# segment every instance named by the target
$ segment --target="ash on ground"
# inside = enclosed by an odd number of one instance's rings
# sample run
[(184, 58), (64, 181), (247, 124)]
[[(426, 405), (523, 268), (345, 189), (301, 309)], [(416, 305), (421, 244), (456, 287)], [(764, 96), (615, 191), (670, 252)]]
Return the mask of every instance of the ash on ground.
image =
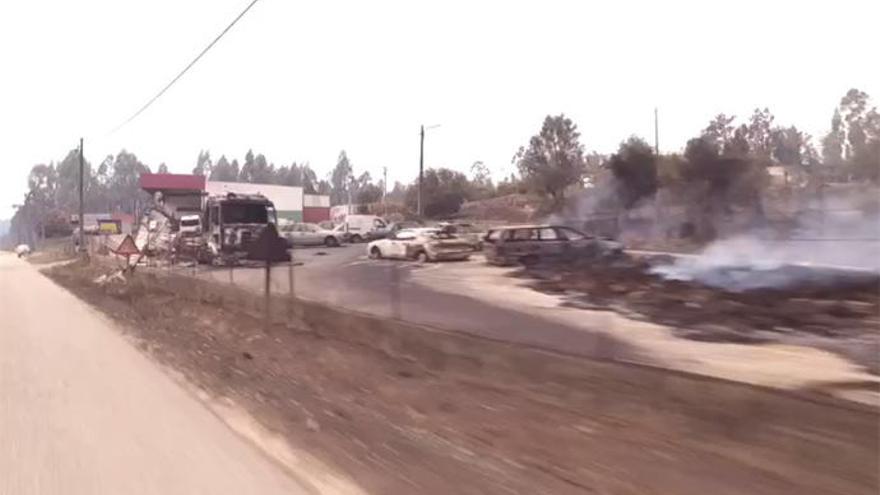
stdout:
[(880, 373), (880, 275), (870, 272), (793, 265), (757, 266), (725, 265), (708, 267), (703, 271), (677, 271), (682, 265), (669, 255), (648, 258), (626, 257), (611, 261), (586, 261), (572, 265), (541, 266), (524, 269), (519, 275), (535, 279), (532, 287), (539, 291), (561, 295), (566, 306), (586, 309), (614, 311), (636, 319), (645, 320), (671, 327), (676, 335), (693, 340), (755, 344), (779, 342), (813, 346), (839, 353), (876, 373)]

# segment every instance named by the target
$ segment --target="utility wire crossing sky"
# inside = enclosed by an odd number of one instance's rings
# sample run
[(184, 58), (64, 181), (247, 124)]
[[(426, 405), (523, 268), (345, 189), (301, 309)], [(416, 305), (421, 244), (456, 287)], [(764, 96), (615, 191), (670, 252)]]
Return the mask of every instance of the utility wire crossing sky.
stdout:
[(0, 218), (12, 216), (11, 204), (21, 201), (32, 165), (60, 160), (85, 137), (86, 158), (93, 164), (126, 148), (154, 169), (164, 161), (172, 172), (191, 172), (200, 150), (241, 160), (249, 148), (264, 155), (277, 166), (308, 162), (323, 177), (330, 172), (341, 149), (347, 152), (357, 174), (368, 171), (377, 178), (387, 166), (389, 181), (411, 182), (418, 173), (419, 125), (443, 124), (425, 137), (425, 166), (468, 171), (474, 161), (484, 161), (496, 178), (513, 172), (512, 156), (540, 127), (545, 115), (565, 113), (578, 124), (586, 150), (608, 153), (633, 133), (653, 142), (654, 107), (659, 108), (660, 151), (678, 151), (719, 111), (745, 118), (757, 107), (770, 107), (779, 125), (795, 125), (817, 138), (827, 131), (833, 110), (846, 90), (854, 86), (880, 99), (880, 68), (873, 53), (880, 2), (855, 0), (815, 2), (721, 2), (628, 0), (602, 3), (558, 0), (496, 2), (453, 0), (444, 1), (264, 0), (188, 71), (118, 132), (107, 133), (145, 98), (167, 85), (170, 77), (247, 6), (247, 0), (84, 0), (11, 2), (0, 17), (0, 62), (0, 134), (4, 139), (5, 164), (0, 173)]

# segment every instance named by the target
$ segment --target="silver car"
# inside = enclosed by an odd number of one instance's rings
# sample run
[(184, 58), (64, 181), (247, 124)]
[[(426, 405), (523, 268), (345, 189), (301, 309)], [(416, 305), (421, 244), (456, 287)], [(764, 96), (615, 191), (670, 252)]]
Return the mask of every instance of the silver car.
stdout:
[(309, 223), (291, 223), (280, 226), (279, 233), (288, 243), (291, 247), (296, 246), (314, 246), (323, 245), (329, 247), (336, 247), (343, 243), (343, 233), (333, 230), (324, 229), (315, 224)]

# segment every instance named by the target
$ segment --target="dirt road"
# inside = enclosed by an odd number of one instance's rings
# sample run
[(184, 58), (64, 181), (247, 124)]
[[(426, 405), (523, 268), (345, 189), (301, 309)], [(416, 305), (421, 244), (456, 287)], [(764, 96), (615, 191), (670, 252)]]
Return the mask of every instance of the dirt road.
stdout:
[(0, 495), (59, 494), (295, 494), (312, 492), (288, 477), (286, 473), (238, 436), (119, 335), (109, 322), (74, 297), (37, 273), (34, 268), (8, 254), (0, 254), (0, 473)]

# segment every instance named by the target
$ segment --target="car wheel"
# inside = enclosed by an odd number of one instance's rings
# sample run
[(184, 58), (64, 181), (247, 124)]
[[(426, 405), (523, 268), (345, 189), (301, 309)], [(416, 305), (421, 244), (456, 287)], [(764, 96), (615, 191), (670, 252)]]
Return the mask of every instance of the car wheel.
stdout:
[(425, 263), (430, 261), (430, 257), (426, 251), (419, 251), (416, 255), (416, 261), (420, 263)]
[(339, 243), (337, 239), (336, 238), (332, 236), (327, 236), (323, 244), (327, 247), (338, 247)]
[(370, 258), (375, 259), (382, 259), (382, 255), (381, 250), (377, 247), (373, 247), (370, 251), (369, 256), (370, 254)]
[(527, 255), (520, 258), (520, 263), (525, 266), (533, 266), (538, 263), (539, 259), (538, 256), (534, 255)]
[(359, 243), (363, 241), (363, 239), (359, 234), (355, 234), (351, 236), (350, 241), (353, 243)]

